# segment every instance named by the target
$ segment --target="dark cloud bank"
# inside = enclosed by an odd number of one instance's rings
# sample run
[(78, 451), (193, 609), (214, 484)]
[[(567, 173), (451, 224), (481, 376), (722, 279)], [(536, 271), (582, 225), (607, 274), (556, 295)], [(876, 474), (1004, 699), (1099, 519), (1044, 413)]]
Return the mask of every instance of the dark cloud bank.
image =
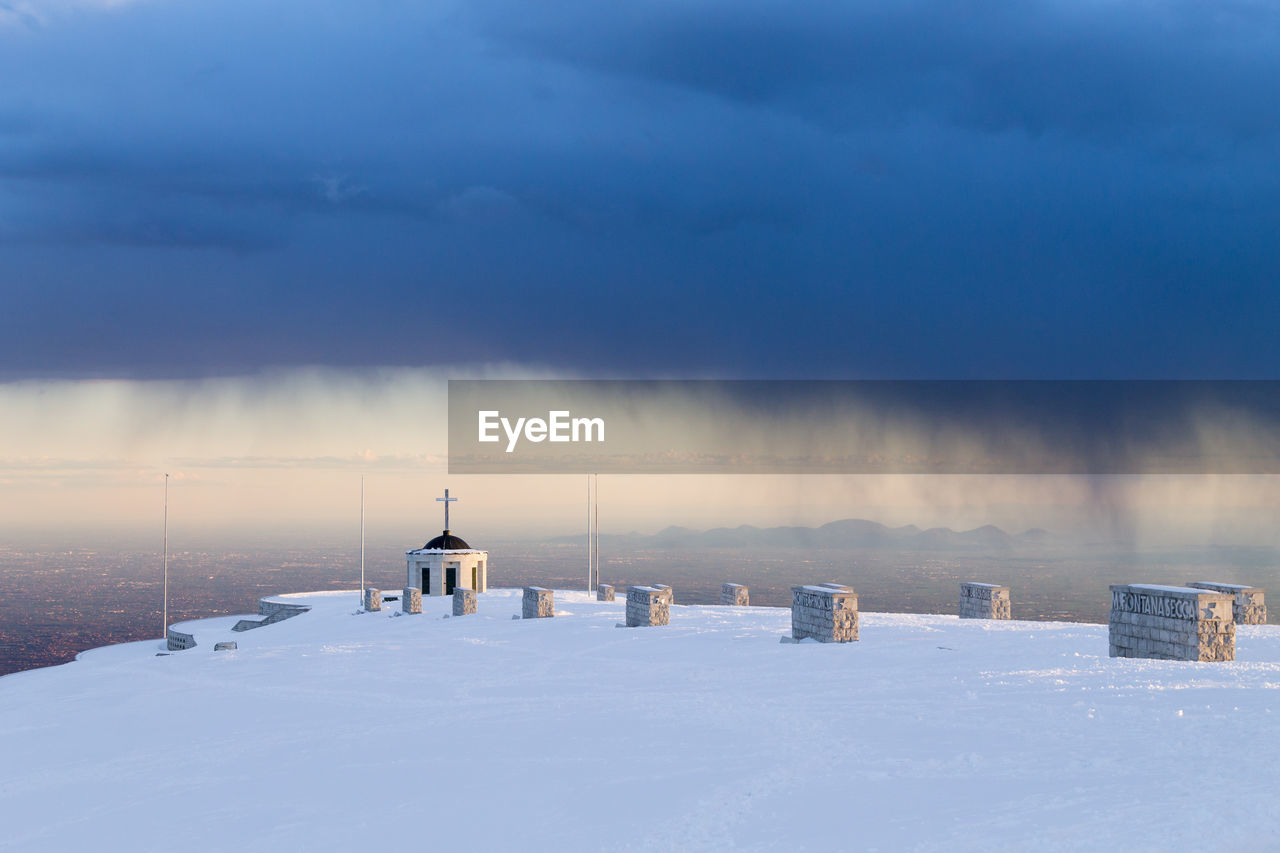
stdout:
[(996, 377), (1276, 377), (1280, 219), (1280, 10), (1266, 2), (1016, 3), (545, 2), (531, 5), (481, 0), (460, 4), (153, 1), (104, 11), (88, 7), (44, 20), (0, 16), (0, 377), (212, 375), (294, 364), (450, 364), (509, 360), (603, 374)]

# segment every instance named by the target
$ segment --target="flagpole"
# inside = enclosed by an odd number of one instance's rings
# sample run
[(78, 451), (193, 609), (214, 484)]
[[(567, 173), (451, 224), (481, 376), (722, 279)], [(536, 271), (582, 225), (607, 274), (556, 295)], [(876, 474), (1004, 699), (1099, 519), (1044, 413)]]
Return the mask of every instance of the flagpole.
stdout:
[(586, 494), (587, 500), (586, 504), (587, 516), (587, 524), (586, 528), (587, 536), (587, 591), (590, 592), (592, 588), (592, 539), (591, 516), (591, 477), (589, 473), (586, 478), (587, 489)]
[(363, 600), (365, 581), (365, 478), (362, 474), (361, 483), (360, 526), (360, 587), (358, 593), (362, 605)]
[(599, 519), (598, 514), (598, 473), (594, 475), (594, 487), (593, 491), (594, 499), (594, 541), (594, 580), (595, 584), (599, 584), (600, 580), (599, 575), (599, 527), (598, 523)]
[(163, 584), (162, 637), (165, 641), (167, 647), (167, 629), (168, 625), (167, 606), (167, 589), (168, 583), (167, 560), (167, 499), (169, 474), (165, 472), (164, 479), (163, 543), (163, 555), (162, 559), (163, 573)]

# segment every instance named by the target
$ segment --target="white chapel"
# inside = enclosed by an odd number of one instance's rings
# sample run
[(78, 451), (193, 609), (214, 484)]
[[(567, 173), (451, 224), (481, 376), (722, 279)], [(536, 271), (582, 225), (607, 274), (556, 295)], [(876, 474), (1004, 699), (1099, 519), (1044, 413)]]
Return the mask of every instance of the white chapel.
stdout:
[(465, 540), (453, 534), (449, 528), (449, 503), (459, 500), (450, 496), (447, 488), (444, 497), (435, 500), (445, 504), (445, 526), (442, 534), (432, 539), (419, 549), (407, 551), (407, 586), (420, 589), (424, 595), (435, 596), (452, 595), (456, 587), (469, 588), (480, 594), (487, 591), (487, 551), (473, 549)]

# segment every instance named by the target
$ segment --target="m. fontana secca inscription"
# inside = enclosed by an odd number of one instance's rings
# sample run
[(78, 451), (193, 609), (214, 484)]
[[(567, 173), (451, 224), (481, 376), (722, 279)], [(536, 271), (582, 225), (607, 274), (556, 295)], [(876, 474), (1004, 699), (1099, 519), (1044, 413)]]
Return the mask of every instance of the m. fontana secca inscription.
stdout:
[(1142, 593), (1129, 592), (1116, 590), (1112, 594), (1112, 608), (1119, 611), (1187, 620), (1199, 619), (1198, 609), (1195, 600)]

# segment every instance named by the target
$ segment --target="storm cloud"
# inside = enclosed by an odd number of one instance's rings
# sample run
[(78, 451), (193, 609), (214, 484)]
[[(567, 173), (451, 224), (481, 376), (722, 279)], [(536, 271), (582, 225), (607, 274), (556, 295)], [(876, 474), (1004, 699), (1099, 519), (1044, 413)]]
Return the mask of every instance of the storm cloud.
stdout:
[(531, 364), (595, 375), (999, 377), (1275, 377), (1280, 225), (1280, 10), (1258, 2), (791, 3), (696, 0), (602, 4), (581, 1), (440, 3), (231, 2), (27, 3), (0, 4), (0, 377), (210, 376), (295, 366)]

